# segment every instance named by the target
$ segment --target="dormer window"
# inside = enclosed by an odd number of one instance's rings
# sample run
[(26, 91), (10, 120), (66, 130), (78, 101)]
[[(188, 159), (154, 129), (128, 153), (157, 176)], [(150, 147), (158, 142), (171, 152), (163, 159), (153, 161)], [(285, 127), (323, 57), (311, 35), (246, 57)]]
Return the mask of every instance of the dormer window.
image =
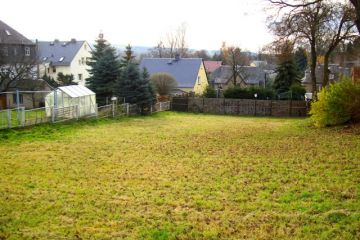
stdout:
[(59, 62), (62, 62), (64, 59), (64, 57), (61, 57), (59, 60)]
[(30, 56), (30, 47), (25, 47), (25, 56)]
[(10, 34), (9, 30), (5, 30), (6, 34), (9, 36), (11, 36), (11, 32)]
[(45, 57), (44, 56), (43, 61), (46, 61), (47, 59), (47, 57)]

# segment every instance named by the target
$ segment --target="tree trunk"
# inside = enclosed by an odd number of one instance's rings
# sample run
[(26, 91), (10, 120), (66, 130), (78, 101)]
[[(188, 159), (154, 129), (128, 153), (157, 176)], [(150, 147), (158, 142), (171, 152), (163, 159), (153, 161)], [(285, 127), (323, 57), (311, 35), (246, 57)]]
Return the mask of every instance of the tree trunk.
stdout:
[(356, 17), (355, 21), (354, 21), (360, 35), (360, 0), (350, 0), (350, 1), (353, 5), (355, 7)]
[(316, 71), (317, 57), (316, 52), (315, 43), (311, 43), (311, 58), (310, 73), (311, 77), (312, 91), (314, 99), (316, 98), (317, 87), (316, 82)]
[(329, 62), (330, 54), (328, 53), (326, 53), (324, 57), (324, 62), (323, 75), (322, 88), (328, 85), (329, 83), (329, 72), (330, 74), (329, 67)]

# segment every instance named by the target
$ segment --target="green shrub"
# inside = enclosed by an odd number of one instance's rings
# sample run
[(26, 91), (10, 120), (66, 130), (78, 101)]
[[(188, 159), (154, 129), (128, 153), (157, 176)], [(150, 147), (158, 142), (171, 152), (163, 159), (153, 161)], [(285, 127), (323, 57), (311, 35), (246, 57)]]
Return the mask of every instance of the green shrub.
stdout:
[(290, 89), (293, 101), (294, 100), (304, 100), (305, 95), (306, 91), (306, 89), (300, 84), (296, 83), (292, 85), (291, 85)]
[(216, 96), (216, 92), (214, 88), (209, 85), (208, 85), (203, 93), (203, 97), (208, 98), (216, 98), (217, 94)]
[(224, 97), (226, 98), (245, 99), (255, 99), (254, 94), (256, 93), (258, 97), (256, 98), (259, 99), (272, 99), (275, 95), (274, 91), (270, 88), (266, 88), (254, 86), (247, 88), (242, 88), (239, 86), (234, 86), (236, 87), (231, 87), (225, 90), (224, 93)]
[(351, 80), (345, 78), (340, 81), (336, 83), (330, 85), (324, 88), (319, 92), (318, 96), (318, 100), (312, 104), (310, 113), (312, 120), (316, 126), (321, 127), (343, 124), (349, 122), (360, 122), (360, 85), (356, 85), (352, 84)]

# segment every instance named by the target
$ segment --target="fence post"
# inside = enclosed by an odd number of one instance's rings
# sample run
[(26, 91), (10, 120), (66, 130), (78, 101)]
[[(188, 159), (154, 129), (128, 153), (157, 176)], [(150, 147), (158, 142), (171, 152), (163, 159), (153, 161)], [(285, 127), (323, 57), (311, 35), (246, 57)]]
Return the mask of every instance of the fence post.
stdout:
[(11, 110), (9, 109), (7, 109), (7, 124), (8, 128), (11, 128)]
[(24, 127), (25, 125), (25, 107), (22, 107), (21, 110), (21, 126)]
[(126, 113), (128, 117), (129, 115), (129, 103), (126, 103)]
[(254, 113), (255, 117), (257, 114), (257, 102), (255, 101), (257, 101), (255, 98), (254, 103)]
[(291, 97), (289, 104), (289, 117), (293, 116), (292, 115), (292, 99)]
[(273, 100), (270, 100), (270, 116), (272, 116)]

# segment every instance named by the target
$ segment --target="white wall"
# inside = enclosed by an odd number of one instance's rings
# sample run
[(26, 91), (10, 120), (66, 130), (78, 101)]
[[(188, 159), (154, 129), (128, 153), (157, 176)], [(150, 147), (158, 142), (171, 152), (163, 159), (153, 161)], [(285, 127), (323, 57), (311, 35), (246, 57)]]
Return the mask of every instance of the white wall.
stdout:
[[(70, 68), (71, 73), (72, 75), (73, 73), (75, 82), (78, 82), (79, 85), (81, 85), (85, 86), (85, 79), (89, 77), (89, 75), (88, 71), (89, 67), (86, 63), (87, 58), (91, 58), (91, 49), (89, 44), (85, 41), (84, 43), (76, 55), (71, 63)], [(82, 75), (81, 80), (79, 78), (79, 74), (81, 74)]]
[[(65, 75), (68, 74), (68, 75), (73, 74), (74, 76), (74, 82), (76, 82), (80, 85), (86, 86), (85, 85), (85, 79), (89, 77), (89, 74), (87, 70), (90, 67), (86, 65), (86, 59), (91, 57), (91, 49), (89, 44), (85, 41), (84, 43), (75, 56), (70, 65), (71, 66), (56, 66), (56, 72), (53, 72), (53, 67), (43, 64), (39, 65), (40, 76), (43, 76), (46, 71), (46, 75), (51, 77), (55, 79), (56, 81), (58, 73), (61, 72)], [(81, 74), (81, 81), (79, 78), (79, 74)]]

